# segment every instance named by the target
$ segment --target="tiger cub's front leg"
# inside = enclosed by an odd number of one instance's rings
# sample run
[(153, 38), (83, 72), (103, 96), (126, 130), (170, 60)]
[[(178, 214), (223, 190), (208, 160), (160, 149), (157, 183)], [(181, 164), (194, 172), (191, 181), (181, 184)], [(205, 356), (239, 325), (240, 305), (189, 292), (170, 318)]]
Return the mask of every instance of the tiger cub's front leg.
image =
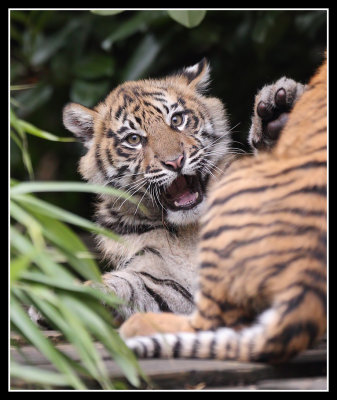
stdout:
[[(195, 290), (193, 278), (196, 272), (196, 266), (192, 265), (187, 265), (189, 261), (185, 259), (185, 265), (176, 258), (174, 264), (165, 259), (153, 249), (149, 249), (136, 256), (123, 268), (104, 273), (102, 277), (102, 283), (98, 284), (100, 289), (107, 293), (111, 293), (123, 300), (124, 304), (118, 306), (113, 312), (118, 321), (116, 322), (122, 322), (137, 312), (169, 312), (181, 314), (189, 314), (194, 308), (194, 304), (193, 295)], [(87, 283), (90, 285), (98, 285), (95, 283)]]
[(251, 126), (248, 139), (249, 143), (255, 152), (270, 150), (277, 141), (280, 133), (288, 120), (288, 116), (294, 105), (305, 90), (306, 86), (289, 78), (283, 77), (274, 83), (263, 87), (257, 94), (255, 98), (254, 109)]

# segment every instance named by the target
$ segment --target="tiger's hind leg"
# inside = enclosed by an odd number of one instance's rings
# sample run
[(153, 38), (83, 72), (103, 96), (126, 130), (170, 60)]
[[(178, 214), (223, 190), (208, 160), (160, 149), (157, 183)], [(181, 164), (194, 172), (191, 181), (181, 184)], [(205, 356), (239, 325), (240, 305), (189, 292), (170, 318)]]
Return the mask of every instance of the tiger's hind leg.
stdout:
[(280, 133), (288, 120), (288, 116), (294, 105), (306, 89), (306, 86), (286, 77), (282, 77), (273, 84), (264, 86), (257, 94), (255, 98), (254, 111), (252, 118), (252, 124), (249, 132), (249, 136), (248, 140), (252, 148), (256, 151), (267, 151), (271, 149), (277, 141)]
[(205, 298), (205, 294), (200, 296), (198, 307), (190, 317), (190, 325), (196, 330), (214, 330), (220, 327), (225, 327), (232, 328), (235, 330), (239, 330), (251, 323), (253, 321), (253, 317), (251, 313), (243, 307), (237, 305), (229, 301), (223, 300), (218, 301), (208, 295)]
[(232, 299), (227, 292), (227, 285), (217, 267), (214, 267), (212, 263), (202, 263), (199, 273), (199, 289), (195, 296), (197, 307), (193, 314), (190, 317), (190, 324), (197, 330), (214, 330), (220, 327), (229, 327), (238, 330), (250, 323), (254, 318), (249, 308), (246, 304), (243, 306)]

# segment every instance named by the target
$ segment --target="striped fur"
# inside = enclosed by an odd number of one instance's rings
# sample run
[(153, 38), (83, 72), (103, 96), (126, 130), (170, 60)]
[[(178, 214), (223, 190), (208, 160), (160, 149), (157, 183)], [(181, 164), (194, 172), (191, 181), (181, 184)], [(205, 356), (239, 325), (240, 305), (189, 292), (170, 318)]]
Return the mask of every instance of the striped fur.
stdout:
[[(217, 165), (221, 159), (225, 170), (231, 159), (230, 133), (225, 110), (220, 100), (205, 94), (209, 79), (209, 66), (205, 59), (195, 65), (185, 68), (179, 72), (161, 79), (150, 79), (124, 83), (112, 91), (107, 98), (92, 110), (74, 103), (65, 106), (63, 116), (64, 125), (79, 138), (87, 149), (87, 153), (80, 160), (79, 171), (85, 180), (125, 191), (136, 200), (134, 204), (123, 197), (102, 195), (98, 198), (96, 216), (97, 223), (121, 235), (122, 243), (103, 236), (97, 238), (98, 246), (109, 265), (109, 271), (104, 274), (102, 290), (113, 292), (127, 302), (118, 310), (122, 320), (137, 311), (166, 311), (187, 314), (194, 309), (193, 295), (196, 289), (196, 246), (198, 234), (198, 222), (205, 205), (206, 187), (210, 177), (219, 173)], [(180, 190), (179, 186), (188, 184), (197, 188), (187, 196), (178, 196), (177, 201), (190, 197), (196, 206), (175, 207), (164, 202), (164, 193)], [(175, 160), (179, 160), (179, 170), (175, 170)], [(176, 179), (183, 175), (184, 182)]]
[(202, 220), (201, 237), (199, 252), (200, 257), (198, 290), (195, 298), (196, 310), (188, 316), (149, 313), (135, 315), (121, 327), (121, 334), (125, 337), (137, 336), (127, 340), (127, 344), (141, 357), (156, 357), (160, 356), (210, 358), (250, 361), (282, 362), (311, 346), (326, 331), (326, 235), (327, 125), (326, 62), (310, 82), (307, 90), (296, 104), (282, 133), (272, 152), (259, 154), (256, 158), (246, 158), (235, 162), (220, 181), (214, 185), (209, 196), (207, 211)]

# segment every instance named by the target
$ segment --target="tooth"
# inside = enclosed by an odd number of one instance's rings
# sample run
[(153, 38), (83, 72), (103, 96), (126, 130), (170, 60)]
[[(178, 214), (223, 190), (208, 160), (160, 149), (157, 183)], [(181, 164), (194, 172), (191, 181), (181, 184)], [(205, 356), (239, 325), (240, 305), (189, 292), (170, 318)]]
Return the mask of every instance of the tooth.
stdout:
[(179, 203), (176, 201), (174, 201), (174, 205), (177, 207), (179, 207)]
[(196, 199), (198, 199), (199, 195), (198, 191), (197, 193), (196, 191), (195, 194)]

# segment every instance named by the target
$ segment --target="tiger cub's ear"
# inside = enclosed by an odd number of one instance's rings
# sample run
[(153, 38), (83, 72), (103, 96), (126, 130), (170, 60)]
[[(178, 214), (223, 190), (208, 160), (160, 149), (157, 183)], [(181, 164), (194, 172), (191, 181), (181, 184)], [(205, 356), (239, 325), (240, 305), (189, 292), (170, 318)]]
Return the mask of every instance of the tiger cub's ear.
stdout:
[(63, 112), (63, 120), (64, 126), (76, 136), (85, 146), (89, 148), (91, 145), (91, 139), (93, 138), (94, 130), (94, 119), (97, 112), (81, 105), (76, 103), (69, 103), (64, 107)]
[(186, 67), (182, 70), (181, 74), (187, 81), (188, 86), (194, 88), (197, 92), (202, 93), (207, 90), (208, 86), (210, 82), (210, 67), (205, 57), (199, 62), (192, 66)]

